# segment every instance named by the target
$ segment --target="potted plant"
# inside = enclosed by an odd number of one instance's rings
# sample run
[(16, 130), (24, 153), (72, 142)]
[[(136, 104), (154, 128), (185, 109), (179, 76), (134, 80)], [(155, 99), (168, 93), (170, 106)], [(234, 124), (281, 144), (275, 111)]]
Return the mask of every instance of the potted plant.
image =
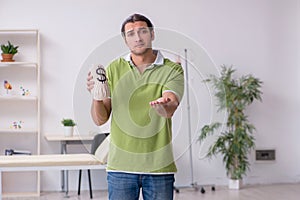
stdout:
[(209, 148), (206, 156), (209, 158), (218, 154), (222, 155), (227, 175), (229, 178), (229, 188), (234, 189), (239, 189), (241, 185), (243, 176), (246, 174), (250, 164), (248, 160), (249, 153), (255, 146), (255, 139), (253, 135), (255, 128), (248, 120), (245, 110), (255, 100), (262, 100), (261, 97), (262, 94), (261, 89), (262, 82), (257, 78), (250, 75), (243, 76), (239, 78), (234, 78), (233, 75), (236, 70), (232, 69), (232, 67), (221, 66), (221, 76), (210, 75), (210, 77), (203, 82), (211, 83), (215, 91), (214, 95), (218, 103), (218, 111), (226, 111), (226, 122), (224, 125), (219, 122), (214, 122), (208, 125), (203, 126), (198, 140), (201, 142), (210, 135), (217, 134), (218, 129), (222, 128), (213, 144)]
[(67, 136), (71, 136), (73, 135), (74, 127), (76, 124), (72, 119), (62, 119), (61, 123), (63, 124), (64, 128), (64, 135)]
[(9, 40), (7, 45), (3, 44), (1, 45), (2, 55), (1, 53), (2, 57), (1, 63), (2, 62), (14, 62), (13, 57), (18, 51), (18, 47), (20, 46), (14, 46)]

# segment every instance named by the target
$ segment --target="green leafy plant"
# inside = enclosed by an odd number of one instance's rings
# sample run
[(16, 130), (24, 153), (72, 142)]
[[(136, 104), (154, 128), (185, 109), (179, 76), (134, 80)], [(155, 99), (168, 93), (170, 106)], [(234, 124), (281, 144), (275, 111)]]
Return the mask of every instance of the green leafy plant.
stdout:
[(60, 122), (65, 126), (74, 126), (77, 124), (71, 119), (64, 119)]
[(15, 46), (12, 44), (11, 43), (9, 40), (7, 45), (3, 44), (1, 45), (1, 49), (3, 54), (11, 54), (15, 55), (18, 51), (19, 46)]
[[(239, 180), (246, 174), (249, 169), (249, 165), (248, 156), (250, 152), (255, 146), (255, 139), (253, 135), (255, 128), (248, 120), (248, 118), (245, 112), (246, 107), (253, 103), (254, 100), (262, 101), (261, 96), (262, 94), (261, 89), (262, 81), (250, 75), (243, 76), (239, 78), (234, 78), (233, 75), (236, 70), (231, 67), (227, 67), (223, 65), (221, 68), (221, 76), (210, 75), (210, 77), (203, 82), (211, 83), (215, 91), (214, 96), (216, 97), (218, 104), (218, 111), (226, 111), (227, 122), (222, 126), (223, 124), (219, 122), (214, 122), (211, 124), (203, 126), (198, 140), (201, 142), (210, 135), (219, 133), (219, 134), (216, 140), (209, 148), (206, 156), (210, 158), (220, 153), (223, 157), (223, 162), (225, 166), (227, 175), (229, 178)], [(221, 131), (217, 132), (221, 127)]]

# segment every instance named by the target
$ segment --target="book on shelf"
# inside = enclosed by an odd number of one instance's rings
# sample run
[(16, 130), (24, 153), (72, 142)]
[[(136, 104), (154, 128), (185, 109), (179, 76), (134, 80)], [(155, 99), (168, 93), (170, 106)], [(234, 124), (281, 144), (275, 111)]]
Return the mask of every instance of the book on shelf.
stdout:
[(7, 156), (14, 155), (31, 155), (31, 152), (26, 150), (19, 150), (9, 149), (5, 149), (5, 155), (9, 155)]

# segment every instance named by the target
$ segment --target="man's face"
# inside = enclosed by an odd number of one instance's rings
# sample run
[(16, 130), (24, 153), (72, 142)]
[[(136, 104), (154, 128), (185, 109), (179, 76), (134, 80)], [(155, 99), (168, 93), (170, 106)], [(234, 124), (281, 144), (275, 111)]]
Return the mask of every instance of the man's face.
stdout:
[(131, 23), (131, 22), (126, 24), (125, 27), (124, 38), (125, 36), (125, 41), (130, 50), (133, 54), (139, 55), (143, 55), (148, 49), (152, 48), (152, 42), (154, 38), (154, 32), (150, 30), (147, 26), (147, 23), (142, 21), (136, 21), (138, 22)]

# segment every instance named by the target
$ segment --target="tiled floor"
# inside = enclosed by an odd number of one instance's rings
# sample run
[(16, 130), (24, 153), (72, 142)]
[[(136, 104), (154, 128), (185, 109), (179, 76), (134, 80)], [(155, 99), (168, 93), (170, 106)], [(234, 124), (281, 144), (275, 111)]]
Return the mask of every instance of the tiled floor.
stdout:
[[(174, 200), (194, 200), (198, 199), (209, 200), (300, 200), (300, 184), (276, 184), (274, 185), (254, 185), (246, 186), (240, 190), (229, 190), (225, 187), (219, 187), (217, 186), (215, 191), (211, 191), (211, 188), (205, 188), (206, 191), (203, 195), (200, 191), (196, 191), (192, 188), (181, 189), (179, 193), (175, 193)], [(40, 197), (34, 197), (12, 198), (3, 198), (3, 200), (66, 200), (89, 200), (89, 191), (83, 191), (81, 196), (77, 196), (77, 192), (73, 191), (69, 193), (69, 198), (65, 198), (64, 193), (58, 192), (46, 192), (42, 193)], [(107, 200), (107, 191), (94, 191), (94, 200)]]

